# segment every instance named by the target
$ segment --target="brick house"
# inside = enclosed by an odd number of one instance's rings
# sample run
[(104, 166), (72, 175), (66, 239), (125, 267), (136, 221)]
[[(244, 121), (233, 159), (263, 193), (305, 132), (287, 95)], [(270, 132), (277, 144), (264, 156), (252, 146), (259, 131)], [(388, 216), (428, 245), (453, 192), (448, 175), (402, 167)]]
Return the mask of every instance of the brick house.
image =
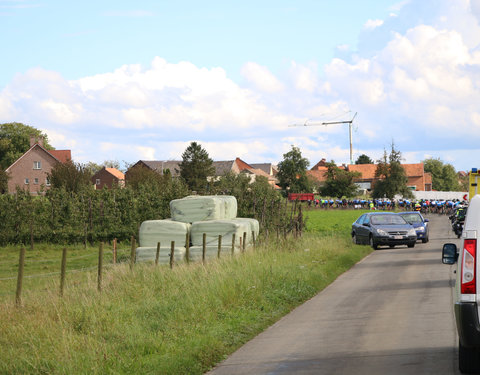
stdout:
[[(424, 163), (417, 163), (415, 164), (402, 164), (408, 180), (407, 185), (409, 188), (415, 191), (432, 191), (432, 177), (430, 173), (424, 171)], [(354, 182), (358, 185), (360, 189), (371, 191), (378, 178), (375, 177), (375, 173), (377, 168), (377, 164), (350, 164), (347, 166), (340, 166), (339, 168), (354, 172), (360, 172), (360, 177), (354, 179)], [(321, 159), (311, 170), (307, 171), (307, 175), (317, 182), (323, 183), (326, 179), (325, 173), (327, 170), (325, 159)]]
[(58, 163), (64, 163), (71, 160), (71, 150), (46, 150), (43, 146), (43, 139), (36, 140), (31, 137), (30, 142), (31, 147), (25, 153), (5, 170), (9, 176), (8, 187), (8, 193), (15, 193), (17, 186), (34, 194), (39, 194), (49, 188), (50, 184), (47, 178), (53, 167)]
[[(407, 178), (407, 187), (415, 191), (432, 191), (432, 177), (430, 173), (424, 171), (424, 163), (417, 163), (415, 164), (402, 164)], [(348, 171), (355, 171), (361, 173), (361, 177), (354, 180), (362, 189), (371, 190), (378, 179), (375, 176), (377, 165), (375, 164), (360, 164), (356, 165), (348, 165)]]
[(110, 168), (104, 167), (99, 171), (92, 176), (91, 180), (94, 185), (95, 189), (103, 189), (104, 187), (111, 188), (114, 186), (121, 187), (125, 187), (125, 176), (122, 172), (115, 168)]

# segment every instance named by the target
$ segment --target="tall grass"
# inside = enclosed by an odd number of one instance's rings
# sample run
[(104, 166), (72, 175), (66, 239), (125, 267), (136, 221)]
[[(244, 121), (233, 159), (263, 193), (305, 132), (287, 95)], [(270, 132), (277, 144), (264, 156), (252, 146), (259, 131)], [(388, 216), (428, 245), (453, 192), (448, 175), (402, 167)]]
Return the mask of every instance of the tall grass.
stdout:
[(167, 267), (150, 264), (137, 265), (132, 272), (127, 265), (120, 265), (105, 272), (103, 293), (96, 292), (96, 273), (87, 273), (85, 282), (75, 285), (68, 279), (63, 299), (58, 296), (57, 282), (53, 280), (43, 293), (25, 290), (22, 308), (16, 308), (10, 300), (0, 303), (0, 373), (17, 374), (154, 374), (201, 374), (298, 305), (315, 295), (342, 273), (371, 251), (368, 247), (353, 245), (348, 236), (319, 236), (314, 233), (306, 233), (302, 238), (263, 245), (236, 257), (210, 261), (205, 266), (200, 263), (180, 265), (171, 270)]

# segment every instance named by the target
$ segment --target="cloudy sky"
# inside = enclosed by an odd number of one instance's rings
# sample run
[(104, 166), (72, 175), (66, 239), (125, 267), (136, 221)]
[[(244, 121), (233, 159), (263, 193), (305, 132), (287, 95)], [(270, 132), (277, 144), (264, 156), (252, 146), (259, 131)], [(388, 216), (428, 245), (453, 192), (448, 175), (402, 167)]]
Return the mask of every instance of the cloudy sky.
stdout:
[(130, 163), (140, 160), (177, 160), (191, 141), (198, 141), (214, 160), (231, 160), (238, 156), (248, 163), (280, 162), (293, 145), (299, 147), (312, 166), (322, 158), (340, 163), (349, 163), (349, 124), (318, 126), (321, 122), (348, 121), (357, 113), (353, 123), (353, 159), (364, 153), (377, 160), (393, 141), (409, 164), (433, 157), (452, 164), (458, 171), (480, 166), (480, 0), (248, 0), (236, 1), (214, 0), (65, 1), (53, 0), (0, 0), (0, 123), (21, 122), (45, 131), (55, 149), (72, 149), (72, 157), (79, 162), (114, 160)]

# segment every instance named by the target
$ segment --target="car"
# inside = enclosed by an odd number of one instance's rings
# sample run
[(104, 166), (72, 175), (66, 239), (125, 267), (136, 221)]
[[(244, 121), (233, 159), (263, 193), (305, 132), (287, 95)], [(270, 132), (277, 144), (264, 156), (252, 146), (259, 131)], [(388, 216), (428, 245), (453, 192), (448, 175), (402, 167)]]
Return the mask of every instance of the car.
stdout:
[(351, 235), (354, 243), (359, 244), (368, 244), (377, 250), (378, 246), (385, 245), (391, 248), (397, 245), (406, 245), (411, 248), (415, 246), (417, 235), (415, 228), (410, 224), (401, 216), (395, 213), (389, 212), (371, 212), (361, 215), (352, 225)]
[(480, 277), (478, 273), (480, 270), (480, 250), (479, 246), (480, 224), (480, 195), (476, 195), (471, 199), (463, 228), (461, 245), (459, 249), (455, 243), (447, 243), (443, 245), (442, 254), (442, 263), (452, 265), (456, 264), (456, 269), (455, 273), (456, 277), (454, 295), (454, 311), (457, 330), (459, 338), (459, 368), (462, 373), (480, 373), (480, 327), (479, 310), (480, 306), (478, 293), (480, 293)]
[(429, 242), (429, 227), (428, 225), (429, 219), (423, 217), (421, 213), (417, 211), (408, 211), (404, 212), (397, 213), (402, 217), (415, 228), (417, 236), (417, 240), (421, 240), (423, 244)]

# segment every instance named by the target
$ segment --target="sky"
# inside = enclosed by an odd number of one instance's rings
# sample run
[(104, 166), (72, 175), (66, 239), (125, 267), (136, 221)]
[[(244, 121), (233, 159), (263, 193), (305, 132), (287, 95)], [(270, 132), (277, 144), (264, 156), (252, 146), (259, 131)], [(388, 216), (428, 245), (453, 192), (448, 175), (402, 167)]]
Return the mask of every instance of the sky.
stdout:
[(0, 123), (20, 122), (42, 130), (56, 149), (71, 149), (74, 161), (84, 163), (117, 160), (124, 166), (142, 160), (181, 160), (182, 154), (192, 141), (199, 142), (213, 160), (232, 160), (238, 157), (248, 163), (279, 163), (294, 145), (314, 165), (323, 158), (349, 164), (349, 123), (318, 125), (325, 122), (352, 121), (353, 160), (363, 153), (376, 160), (393, 146), (401, 152), (405, 163), (417, 163), (428, 158), (437, 158), (461, 171), (480, 166), (480, 0), (244, 0), (240, 1), (210, 0), (69, 1), (49, 0), (0, 0)]

